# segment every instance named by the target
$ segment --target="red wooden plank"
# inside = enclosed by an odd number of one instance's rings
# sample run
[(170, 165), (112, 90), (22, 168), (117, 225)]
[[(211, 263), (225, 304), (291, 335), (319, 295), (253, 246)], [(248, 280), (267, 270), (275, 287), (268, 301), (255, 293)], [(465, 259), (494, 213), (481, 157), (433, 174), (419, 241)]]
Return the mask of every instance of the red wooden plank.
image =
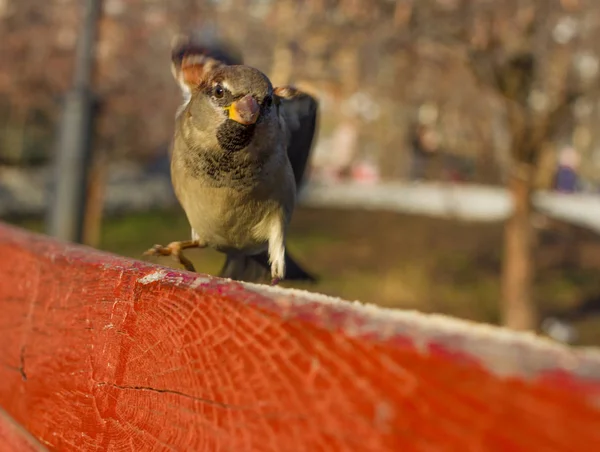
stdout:
[(235, 283), (121, 258), (0, 226), (0, 406), (53, 451), (105, 450), (258, 451), (600, 451), (600, 355), (597, 351), (569, 348), (527, 335), (441, 317), (380, 309), (301, 292)]

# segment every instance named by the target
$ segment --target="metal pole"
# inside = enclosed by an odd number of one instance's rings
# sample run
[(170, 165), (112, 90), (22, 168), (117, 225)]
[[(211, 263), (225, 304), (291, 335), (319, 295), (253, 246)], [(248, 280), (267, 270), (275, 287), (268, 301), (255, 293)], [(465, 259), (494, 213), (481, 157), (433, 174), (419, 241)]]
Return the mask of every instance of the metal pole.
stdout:
[(54, 173), (54, 187), (51, 193), (47, 222), (47, 230), (48, 234), (67, 241), (82, 242), (88, 168), (90, 160), (94, 101), (91, 83), (95, 57), (94, 53), (97, 25), (101, 12), (101, 0), (85, 0), (84, 9), (84, 20), (76, 51), (73, 86), (65, 97), (61, 122), (58, 135)]

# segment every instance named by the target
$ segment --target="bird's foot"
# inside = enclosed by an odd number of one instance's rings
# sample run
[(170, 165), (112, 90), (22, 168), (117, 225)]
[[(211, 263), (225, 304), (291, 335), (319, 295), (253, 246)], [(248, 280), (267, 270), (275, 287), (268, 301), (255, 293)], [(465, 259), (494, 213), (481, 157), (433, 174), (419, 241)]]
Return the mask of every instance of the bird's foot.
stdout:
[(192, 240), (188, 241), (178, 241), (169, 243), (166, 247), (161, 245), (155, 245), (142, 254), (145, 256), (171, 256), (184, 267), (187, 271), (195, 272), (195, 269), (191, 261), (184, 256), (182, 252), (184, 249), (195, 248), (202, 248), (206, 246), (197, 240)]
[(178, 242), (174, 242), (166, 246), (158, 245), (160, 244), (155, 244), (154, 246), (143, 253), (144, 256), (167, 256), (172, 255), (174, 251), (174, 247), (172, 247), (173, 243), (177, 243)]
[(275, 286), (278, 285), (281, 280), (279, 277), (273, 277), (270, 284), (271, 286)]

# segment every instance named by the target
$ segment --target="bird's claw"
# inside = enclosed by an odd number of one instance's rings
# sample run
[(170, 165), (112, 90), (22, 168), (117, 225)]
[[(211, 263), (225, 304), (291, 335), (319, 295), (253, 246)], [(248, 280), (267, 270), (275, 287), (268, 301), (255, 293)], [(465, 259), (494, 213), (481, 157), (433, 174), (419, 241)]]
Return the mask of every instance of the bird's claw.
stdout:
[(199, 243), (195, 242), (173, 242), (166, 246), (155, 245), (142, 254), (145, 256), (170, 256), (187, 270), (191, 272), (195, 272), (195, 267), (191, 261), (183, 255), (182, 250), (186, 248), (201, 247)]
[(275, 277), (273, 278), (272, 279), (270, 285), (273, 286), (275, 286), (279, 284), (280, 280), (280, 278), (279, 277)]
[(167, 256), (172, 255), (174, 250), (171, 247), (167, 246), (167, 247), (157, 244), (154, 245), (154, 246), (143, 253), (144, 256)]

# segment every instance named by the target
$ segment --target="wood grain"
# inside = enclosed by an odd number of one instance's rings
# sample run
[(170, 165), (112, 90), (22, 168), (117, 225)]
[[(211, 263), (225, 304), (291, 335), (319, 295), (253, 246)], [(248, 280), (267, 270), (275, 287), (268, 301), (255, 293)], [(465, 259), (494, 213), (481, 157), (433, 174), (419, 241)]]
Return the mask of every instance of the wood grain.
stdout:
[(441, 317), (385, 310), (301, 292), (235, 283), (113, 256), (0, 225), (0, 406), (51, 451), (229, 451), (233, 452), (368, 451), (600, 451), (600, 356), (597, 351), (572, 349), (526, 335)]

